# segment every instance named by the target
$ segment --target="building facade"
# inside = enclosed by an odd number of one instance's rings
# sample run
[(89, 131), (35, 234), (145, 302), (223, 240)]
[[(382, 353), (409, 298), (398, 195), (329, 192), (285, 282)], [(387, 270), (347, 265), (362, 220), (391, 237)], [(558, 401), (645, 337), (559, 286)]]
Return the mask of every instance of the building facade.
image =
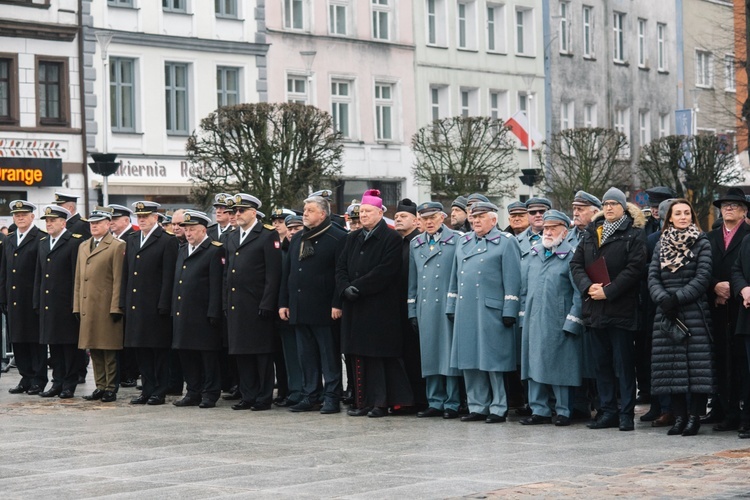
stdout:
[[(186, 161), (185, 146), (187, 138), (200, 124), (200, 120), (221, 105), (265, 101), (267, 97), (266, 59), (267, 48), (263, 31), (263, 2), (252, 0), (224, 0), (213, 2), (189, 0), (84, 0), (84, 42), (83, 46), (87, 151), (116, 153), (120, 167), (109, 179), (109, 202), (127, 205), (138, 199), (156, 200), (166, 209), (189, 206), (188, 197), (192, 183), (191, 165)], [(94, 199), (101, 198), (102, 177), (91, 173), (88, 187)]]
[(85, 149), (83, 137), (83, 111), (81, 98), (82, 62), (79, 56), (81, 43), (80, 14), (77, 0), (35, 0), (22, 2), (6, 2), (2, 7), (0, 27), (0, 225), (9, 225), (11, 219), (7, 202), (16, 199), (26, 199), (38, 205), (50, 203), (54, 198), (54, 191), (59, 189), (74, 190), (83, 193), (85, 184)]

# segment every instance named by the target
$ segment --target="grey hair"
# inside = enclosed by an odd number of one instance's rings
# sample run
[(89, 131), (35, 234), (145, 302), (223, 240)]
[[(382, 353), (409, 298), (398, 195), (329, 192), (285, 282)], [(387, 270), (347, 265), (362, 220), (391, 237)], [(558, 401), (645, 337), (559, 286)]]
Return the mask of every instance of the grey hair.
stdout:
[(327, 199), (320, 196), (313, 196), (304, 200), (304, 204), (312, 203), (316, 204), (325, 214), (326, 216), (330, 216), (331, 212), (330, 209), (330, 205)]

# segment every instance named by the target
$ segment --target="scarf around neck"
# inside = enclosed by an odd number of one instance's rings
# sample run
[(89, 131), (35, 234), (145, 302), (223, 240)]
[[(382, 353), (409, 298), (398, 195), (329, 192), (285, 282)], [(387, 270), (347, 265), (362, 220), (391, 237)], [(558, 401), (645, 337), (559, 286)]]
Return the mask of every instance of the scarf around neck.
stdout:
[(627, 212), (621, 218), (611, 223), (605, 219), (602, 227), (602, 231), (601, 244), (603, 244), (608, 238), (612, 236), (617, 229), (627, 220)]
[(687, 264), (688, 260), (694, 258), (694, 253), (690, 250), (702, 233), (695, 224), (692, 224), (683, 230), (678, 229), (672, 226), (662, 232), (660, 239), (661, 244), (659, 257), (660, 261), (661, 269), (667, 268), (673, 273), (683, 266)]
[(320, 225), (314, 228), (310, 229), (305, 228), (301, 241), (299, 256), (300, 261), (305, 259), (314, 255), (314, 248), (311, 241), (326, 232), (331, 226), (330, 217), (326, 217)]

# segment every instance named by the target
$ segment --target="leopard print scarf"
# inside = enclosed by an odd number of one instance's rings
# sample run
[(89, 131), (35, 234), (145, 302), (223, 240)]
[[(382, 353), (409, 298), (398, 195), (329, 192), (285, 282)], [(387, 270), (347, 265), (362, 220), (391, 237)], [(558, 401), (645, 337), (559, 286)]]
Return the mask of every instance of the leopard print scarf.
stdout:
[(696, 256), (690, 250), (701, 234), (700, 230), (696, 225), (692, 224), (682, 231), (672, 226), (662, 232), (661, 239), (660, 255), (659, 256), (662, 269), (666, 267), (673, 273), (686, 264), (688, 260), (692, 259)]

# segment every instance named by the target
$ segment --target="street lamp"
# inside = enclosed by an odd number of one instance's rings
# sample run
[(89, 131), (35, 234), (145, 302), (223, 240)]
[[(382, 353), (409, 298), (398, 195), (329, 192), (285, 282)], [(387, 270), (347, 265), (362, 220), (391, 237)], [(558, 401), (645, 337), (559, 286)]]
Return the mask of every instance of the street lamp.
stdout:
[(693, 136), (697, 135), (697, 119), (699, 111), (699, 101), (701, 94), (701, 89), (695, 88), (689, 91), (691, 95), (692, 107), (693, 114), (692, 125), (692, 129), (691, 131)]
[[(528, 162), (528, 169), (533, 169), (532, 133), (533, 128), (532, 117), (532, 101), (533, 97), (532, 92), (532, 87), (534, 80), (537, 77), (533, 74), (522, 74), (521, 76), (525, 86), (527, 89), (527, 112), (528, 128), (529, 128), (527, 136)], [(533, 185), (529, 185), (530, 197), (533, 197)]]
[[(115, 164), (116, 154), (107, 154), (108, 132), (108, 94), (107, 90), (108, 86), (108, 47), (113, 37), (111, 33), (104, 31), (98, 31), (94, 33), (100, 48), (103, 68), (102, 79), (102, 111), (103, 109), (102, 124), (103, 142), (102, 153), (94, 157), (94, 154), (91, 155), (94, 160), (94, 164), (89, 164), (94, 172), (103, 175), (103, 182), (102, 189), (103, 203), (105, 206), (109, 204), (108, 195), (108, 176), (112, 174), (116, 169), (112, 169), (112, 165)], [(105, 164), (109, 164), (109, 168), (100, 168), (99, 166)], [(97, 164), (97, 168), (91, 166)]]
[(312, 74), (312, 66), (317, 53), (316, 51), (300, 51), (299, 53), (303, 61), (305, 67), (306, 75), (310, 80)]

